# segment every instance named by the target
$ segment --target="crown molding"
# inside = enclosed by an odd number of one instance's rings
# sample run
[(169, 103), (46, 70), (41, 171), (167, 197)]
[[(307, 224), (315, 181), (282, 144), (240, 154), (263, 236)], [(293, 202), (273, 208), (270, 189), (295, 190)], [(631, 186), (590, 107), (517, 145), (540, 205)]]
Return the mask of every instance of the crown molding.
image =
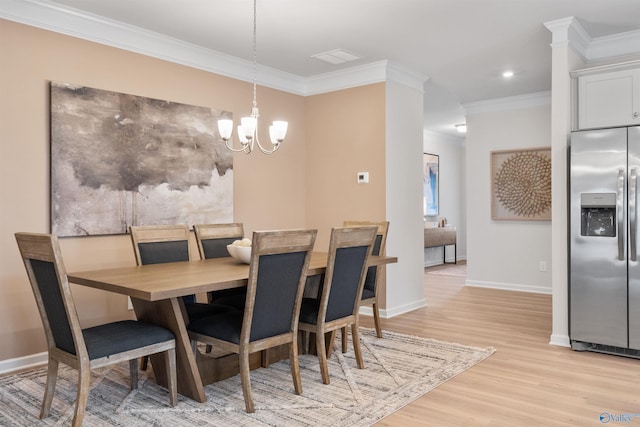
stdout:
[(510, 110), (529, 108), (551, 104), (551, 91), (543, 91), (545, 92), (540, 92), (516, 96), (492, 99), (468, 103), (463, 105), (467, 115), (472, 114), (496, 112)]
[[(43, 0), (0, 0), (0, 18), (59, 33), (202, 70), (243, 81), (252, 82), (255, 76), (253, 62), (249, 61), (126, 24), (96, 15)], [(258, 64), (258, 76), (256, 80), (258, 84), (298, 95), (305, 96), (387, 81), (395, 81), (422, 91), (424, 83), (428, 77), (392, 64), (387, 61), (379, 61), (374, 63), (348, 68), (333, 72), (310, 77), (303, 77)]]
[(593, 39), (589, 49), (589, 60), (594, 61), (622, 57), (636, 54), (640, 54), (640, 30), (633, 31), (611, 35)]
[(564, 46), (568, 46), (573, 49), (578, 56), (586, 63), (588, 63), (632, 55), (640, 53), (640, 30), (633, 31), (606, 36), (596, 38), (592, 38), (573, 16), (562, 19), (543, 23), (552, 33), (552, 40), (551, 47), (554, 48)]
[(381, 82), (395, 82), (423, 92), (425, 82), (430, 78), (422, 73), (414, 72), (385, 60), (375, 62), (309, 77), (306, 80), (304, 95), (313, 95)]

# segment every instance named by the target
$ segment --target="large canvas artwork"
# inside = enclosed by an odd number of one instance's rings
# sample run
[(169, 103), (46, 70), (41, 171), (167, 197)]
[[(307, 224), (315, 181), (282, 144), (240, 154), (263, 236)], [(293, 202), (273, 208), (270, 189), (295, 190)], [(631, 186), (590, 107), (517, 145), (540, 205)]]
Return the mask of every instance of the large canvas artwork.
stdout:
[(226, 148), (216, 129), (217, 121), (220, 117), (231, 118), (231, 113), (218, 110), (62, 83), (51, 82), (51, 232), (59, 236), (77, 236), (127, 233), (130, 225), (214, 223), (233, 221), (233, 155)]

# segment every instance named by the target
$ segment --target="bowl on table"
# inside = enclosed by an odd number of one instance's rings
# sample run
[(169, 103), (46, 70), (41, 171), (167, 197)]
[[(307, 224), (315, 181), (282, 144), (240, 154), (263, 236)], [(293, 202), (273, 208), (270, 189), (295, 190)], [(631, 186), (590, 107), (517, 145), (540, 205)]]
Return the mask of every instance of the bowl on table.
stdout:
[(227, 249), (230, 255), (235, 259), (243, 263), (248, 264), (250, 263), (251, 254), (252, 246), (244, 246), (231, 244), (227, 245)]

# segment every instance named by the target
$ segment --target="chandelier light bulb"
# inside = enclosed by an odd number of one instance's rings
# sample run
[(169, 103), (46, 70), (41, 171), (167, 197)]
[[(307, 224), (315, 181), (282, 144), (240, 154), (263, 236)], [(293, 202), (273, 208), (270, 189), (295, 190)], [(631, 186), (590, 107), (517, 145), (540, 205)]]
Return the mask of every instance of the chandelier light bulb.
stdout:
[(228, 141), (231, 137), (233, 129), (233, 121), (229, 119), (222, 119), (218, 121), (218, 129), (221, 137), (224, 141)]

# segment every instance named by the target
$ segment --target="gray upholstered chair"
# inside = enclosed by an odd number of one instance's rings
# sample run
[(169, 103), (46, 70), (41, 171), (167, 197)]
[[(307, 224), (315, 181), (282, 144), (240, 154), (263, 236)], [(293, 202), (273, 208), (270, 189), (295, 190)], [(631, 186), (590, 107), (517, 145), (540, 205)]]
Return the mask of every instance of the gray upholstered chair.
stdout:
[(289, 348), (290, 362), (295, 392), (300, 395), (302, 388), (298, 360), (297, 334), (298, 328), (298, 316), (308, 267), (317, 232), (316, 230), (285, 230), (287, 231), (253, 232), (253, 238), (245, 307), (244, 312), (229, 312), (201, 319), (189, 324), (187, 329), (192, 340), (206, 343), (227, 351), (238, 353), (241, 379), (246, 411), (250, 413), (255, 411), (251, 392), (250, 373), (250, 354), (263, 351), (272, 347), (288, 344)]
[(346, 227), (332, 229), (326, 270), (322, 287), (320, 298), (303, 298), (299, 320), (299, 330), (314, 333), (316, 340), (316, 350), (319, 360), (322, 381), (326, 384), (330, 383), (327, 360), (327, 350), (325, 346), (325, 333), (331, 333), (331, 343), (336, 330), (344, 328), (343, 335), (346, 339), (346, 327), (351, 326), (353, 338), (354, 351), (359, 369), (365, 368), (361, 352), (358, 328), (358, 314), (367, 266), (368, 259), (375, 241), (377, 227)]
[[(191, 260), (191, 254), (189, 242), (190, 233), (187, 225), (154, 225), (150, 226), (130, 226), (130, 232), (137, 265), (141, 265), (187, 261)], [(196, 302), (195, 295), (189, 295), (182, 298), (187, 316), (184, 322), (188, 323), (202, 317), (222, 312), (233, 310), (233, 307), (222, 305)], [(149, 358), (145, 357), (142, 362), (142, 369), (146, 370)]]
[[(382, 330), (380, 322), (379, 311), (378, 297), (380, 285), (382, 278), (381, 270), (384, 266), (373, 266), (368, 268), (362, 295), (361, 305), (370, 305), (372, 308), (377, 338), (382, 338)], [(344, 221), (343, 225), (348, 227), (361, 226), (377, 226), (376, 240), (372, 251), (372, 255), (386, 255), (386, 243), (389, 226), (389, 221)], [(342, 338), (343, 348), (343, 352), (346, 351), (346, 333), (343, 333)]]
[[(187, 225), (159, 225), (155, 226), (130, 226), (130, 232), (137, 265), (187, 261), (191, 260), (191, 254), (189, 242), (190, 233)], [(231, 309), (231, 307), (205, 303), (197, 303), (194, 295), (189, 295), (182, 298), (190, 322), (203, 316), (214, 314)]]
[(243, 223), (222, 223), (220, 224), (199, 224), (193, 225), (194, 232), (201, 260), (202, 259), (208, 259), (226, 257), (230, 256), (227, 250), (226, 246), (244, 237)]
[[(222, 224), (201, 224), (193, 225), (194, 232), (201, 260), (202, 259), (208, 259), (226, 257), (230, 256), (227, 250), (227, 246), (244, 237), (243, 223), (224, 223)], [(210, 303), (226, 305), (242, 310), (244, 306), (246, 294), (246, 288), (233, 288), (210, 292), (208, 294), (208, 299)]]
[(137, 388), (137, 358), (163, 352), (168, 370), (167, 375), (170, 405), (175, 406), (177, 399), (176, 374), (175, 338), (172, 332), (162, 327), (132, 320), (127, 320), (81, 329), (62, 258), (57, 238), (48, 234), (16, 233), (16, 238), (32, 288), (44, 327), (48, 350), (48, 365), (46, 387), (39, 418), (48, 417), (52, 402), (57, 378), (58, 364), (61, 362), (78, 370), (78, 386), (75, 410), (72, 425), (77, 427), (82, 424), (89, 393), (91, 369), (126, 361), (130, 362), (131, 388)]

